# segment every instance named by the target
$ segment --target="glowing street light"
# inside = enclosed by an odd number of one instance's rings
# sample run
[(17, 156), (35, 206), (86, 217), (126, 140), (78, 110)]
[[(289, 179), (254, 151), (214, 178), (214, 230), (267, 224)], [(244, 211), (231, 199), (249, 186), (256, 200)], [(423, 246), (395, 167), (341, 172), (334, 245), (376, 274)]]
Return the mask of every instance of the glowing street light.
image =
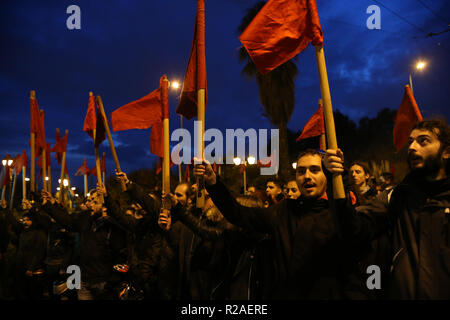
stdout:
[(68, 187), (69, 183), (68, 179), (63, 179), (63, 185), (64, 187)]
[(252, 156), (250, 156), (247, 158), (247, 162), (251, 165), (255, 164), (256, 162), (256, 158)]
[(293, 169), (295, 170), (297, 167), (297, 162), (293, 162), (292, 165)]
[(26, 182), (29, 182), (30, 180), (29, 176), (28, 178), (27, 176), (25, 179)]
[(75, 191), (76, 189), (76, 187), (71, 187), (71, 190)]
[(60, 187), (57, 187), (56, 190), (59, 191), (60, 191)]
[(49, 176), (45, 177), (45, 181), (49, 181), (49, 177), (47, 177)]
[(171, 83), (170, 81), (170, 86), (171, 88), (176, 90), (180, 88), (180, 83), (177, 81), (172, 81)]
[(235, 157), (233, 160), (234, 164), (237, 166), (241, 164), (241, 159), (239, 157)]
[(421, 70), (425, 68), (426, 66), (426, 62), (422, 61), (419, 61), (416, 65), (416, 69)]

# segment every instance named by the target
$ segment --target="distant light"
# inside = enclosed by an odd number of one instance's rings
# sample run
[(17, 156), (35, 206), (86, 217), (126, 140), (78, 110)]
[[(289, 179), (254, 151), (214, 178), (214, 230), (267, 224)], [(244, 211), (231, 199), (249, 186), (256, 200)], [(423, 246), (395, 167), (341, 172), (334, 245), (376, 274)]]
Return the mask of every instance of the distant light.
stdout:
[(45, 177), (45, 181), (48, 181), (49, 179), (49, 177)]
[(30, 179), (31, 178), (27, 177), (26, 176), (25, 181), (29, 182), (27, 181), (30, 181)]
[(2, 160), (2, 165), (5, 166), (6, 166), (7, 162), (7, 160)]
[(421, 70), (426, 67), (426, 63), (423, 61), (419, 61), (416, 66), (416, 69)]
[(170, 82), (170, 87), (174, 89), (179, 89), (180, 85), (181, 84), (177, 81), (174, 81)]
[(58, 179), (58, 183), (60, 184), (61, 183), (61, 179)]
[(236, 165), (240, 165), (241, 161), (242, 160), (238, 157), (235, 157), (233, 160), (234, 164)]
[(75, 194), (75, 197), (79, 197), (79, 194)]
[(76, 187), (71, 187), (71, 190), (74, 190), (72, 191), (76, 190)]
[(297, 166), (297, 162), (293, 162), (292, 165), (293, 169), (295, 170)]
[(249, 156), (247, 159), (248, 163), (251, 165), (255, 164), (256, 162), (256, 158), (252, 156)]
[(60, 191), (60, 187), (57, 187), (56, 190), (59, 191)]
[(13, 162), (13, 160), (8, 160), (8, 166), (11, 166)]
[(68, 179), (63, 179), (63, 186), (66, 187), (70, 184), (69, 183)]
[(90, 193), (87, 193), (86, 196), (89, 197), (90, 195)]

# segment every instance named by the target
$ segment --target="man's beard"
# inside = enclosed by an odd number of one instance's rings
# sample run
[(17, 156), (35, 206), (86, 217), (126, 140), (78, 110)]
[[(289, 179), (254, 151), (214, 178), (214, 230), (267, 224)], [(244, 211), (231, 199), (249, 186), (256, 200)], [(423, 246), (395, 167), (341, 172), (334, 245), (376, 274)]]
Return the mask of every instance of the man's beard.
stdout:
[(414, 169), (411, 165), (410, 159), (411, 155), (408, 156), (408, 165), (410, 170), (415, 174), (419, 176), (434, 176), (438, 174), (442, 167), (444, 167), (444, 163), (441, 158), (443, 152), (439, 151), (437, 155), (431, 156), (424, 160), (423, 167)]

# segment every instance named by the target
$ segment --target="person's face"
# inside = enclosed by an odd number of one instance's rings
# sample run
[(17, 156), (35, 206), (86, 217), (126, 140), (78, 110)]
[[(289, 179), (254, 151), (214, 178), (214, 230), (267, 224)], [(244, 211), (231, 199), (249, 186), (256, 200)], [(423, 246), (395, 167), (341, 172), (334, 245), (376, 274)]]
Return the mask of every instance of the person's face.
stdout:
[(30, 227), (32, 225), (32, 221), (29, 217), (25, 216), (26, 217), (23, 217), (22, 221), (24, 226), (26, 229)]
[(307, 154), (299, 159), (297, 162), (296, 175), (296, 179), (300, 192), (303, 197), (310, 198), (320, 198), (325, 194), (327, 181), (322, 169), (322, 163), (320, 155), (311, 155)]
[(97, 193), (94, 193), (90, 195), (86, 201), (86, 207), (94, 213), (103, 213), (103, 206), (98, 196), (97, 197)]
[(295, 181), (289, 181), (286, 187), (287, 191), (286, 194), (288, 199), (297, 199), (300, 195), (300, 191), (297, 185), (297, 182)]
[(448, 150), (444, 150), (440, 155), (440, 150), (441, 144), (436, 134), (433, 132), (423, 129), (414, 129), (409, 136), (408, 155), (408, 162), (409, 166), (412, 171), (422, 171), (426, 174), (437, 174), (439, 171), (444, 169), (444, 158), (448, 158), (449, 156)]
[(279, 187), (273, 182), (269, 181), (266, 185), (266, 194), (270, 197), (274, 198), (283, 191), (282, 190), (280, 187)]
[(187, 196), (188, 186), (184, 184), (182, 185), (178, 185), (175, 189), (174, 194), (177, 200), (184, 206), (186, 206), (188, 202)]
[(364, 169), (360, 166), (356, 164), (355, 164), (351, 166), (349, 170), (350, 184), (356, 186), (363, 186), (366, 184), (368, 177), (369, 179), (369, 174), (365, 173)]

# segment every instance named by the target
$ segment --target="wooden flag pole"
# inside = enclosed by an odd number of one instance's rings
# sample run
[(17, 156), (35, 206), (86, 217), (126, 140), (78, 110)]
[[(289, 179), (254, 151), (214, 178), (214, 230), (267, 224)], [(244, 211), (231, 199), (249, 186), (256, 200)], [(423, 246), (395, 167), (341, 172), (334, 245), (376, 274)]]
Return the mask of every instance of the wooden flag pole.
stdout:
[[(163, 110), (163, 118), (163, 163), (162, 167), (163, 177), (163, 190), (166, 194), (170, 194), (170, 161), (169, 138), (170, 140), (169, 133), (168, 105), (165, 105), (165, 100), (163, 102)], [(166, 95), (168, 98), (168, 80), (166, 76), (164, 76), (162, 81), (162, 85), (161, 87), (163, 99), (164, 100)]]
[[(337, 143), (334, 120), (333, 112), (332, 108), (331, 97), (327, 73), (324, 55), (324, 51), (322, 46), (315, 46), (315, 52), (318, 69), (321, 92), (322, 97), (323, 101), (324, 116), (326, 131), (328, 146), (328, 148), (335, 150), (338, 148)], [(333, 178), (333, 193), (335, 199), (340, 199), (345, 198), (345, 192), (342, 178), (342, 174), (334, 174), (332, 180)]]
[[(326, 144), (326, 136), (325, 134), (321, 134), (320, 137), (320, 146), (322, 150), (326, 150), (327, 149)], [(322, 111), (323, 109), (323, 99), (319, 99), (318, 101), (319, 105), (322, 105)]]
[[(199, 89), (197, 94), (198, 102), (198, 113), (197, 117), (200, 124), (198, 130), (197, 139), (197, 158), (203, 160), (204, 145), (203, 141), (205, 126), (205, 89)], [(196, 181), (198, 186), (197, 191), (196, 208), (203, 208), (205, 203), (204, 180), (197, 177)]]
[[(120, 165), (114, 145), (109, 127), (108, 121), (106, 117), (101, 97), (97, 95), (97, 105), (99, 108), (101, 112), (105, 129), (107, 135), (111, 150), (113, 158), (117, 171), (118, 172), (122, 172), (120, 166)], [(122, 191), (126, 191), (126, 187), (125, 183), (121, 182)]]
[[(64, 151), (62, 156), (61, 173), (60, 177), (60, 181), (59, 188), (60, 186), (59, 199), (61, 201), (63, 201), (63, 183), (65, 172), (66, 155), (66, 151)], [(66, 129), (65, 134), (68, 135), (69, 130), (67, 130)]]
[(11, 211), (13, 207), (13, 203), (15, 190), (17, 176), (16, 169), (14, 169), (13, 172), (14, 177), (13, 180), (13, 185), (11, 190), (10, 205), (9, 207)]
[(52, 193), (51, 180), (51, 167), (50, 164), (47, 168), (47, 174), (48, 180), (47, 189), (50, 194)]
[(46, 145), (43, 149), (41, 156), (42, 158), (42, 172), (43, 186), (43, 190), (46, 191), (47, 191), (47, 183), (46, 176), (47, 178), (46, 160)]
[(25, 181), (26, 177), (26, 168), (24, 165), (22, 168), (22, 180), (23, 196), (23, 200), (26, 200), (26, 179)]
[[(36, 157), (35, 153), (36, 133), (32, 132), (31, 133), (31, 138), (30, 136), (31, 142), (30, 140), (31, 146), (31, 150), (30, 155), (31, 153), (30, 166), (30, 189), (33, 193), (35, 190), (35, 157)], [(34, 90), (30, 90), (30, 99), (36, 99), (36, 95)]]
[(85, 198), (87, 196), (88, 188), (88, 177), (86, 173), (84, 176), (84, 194)]

